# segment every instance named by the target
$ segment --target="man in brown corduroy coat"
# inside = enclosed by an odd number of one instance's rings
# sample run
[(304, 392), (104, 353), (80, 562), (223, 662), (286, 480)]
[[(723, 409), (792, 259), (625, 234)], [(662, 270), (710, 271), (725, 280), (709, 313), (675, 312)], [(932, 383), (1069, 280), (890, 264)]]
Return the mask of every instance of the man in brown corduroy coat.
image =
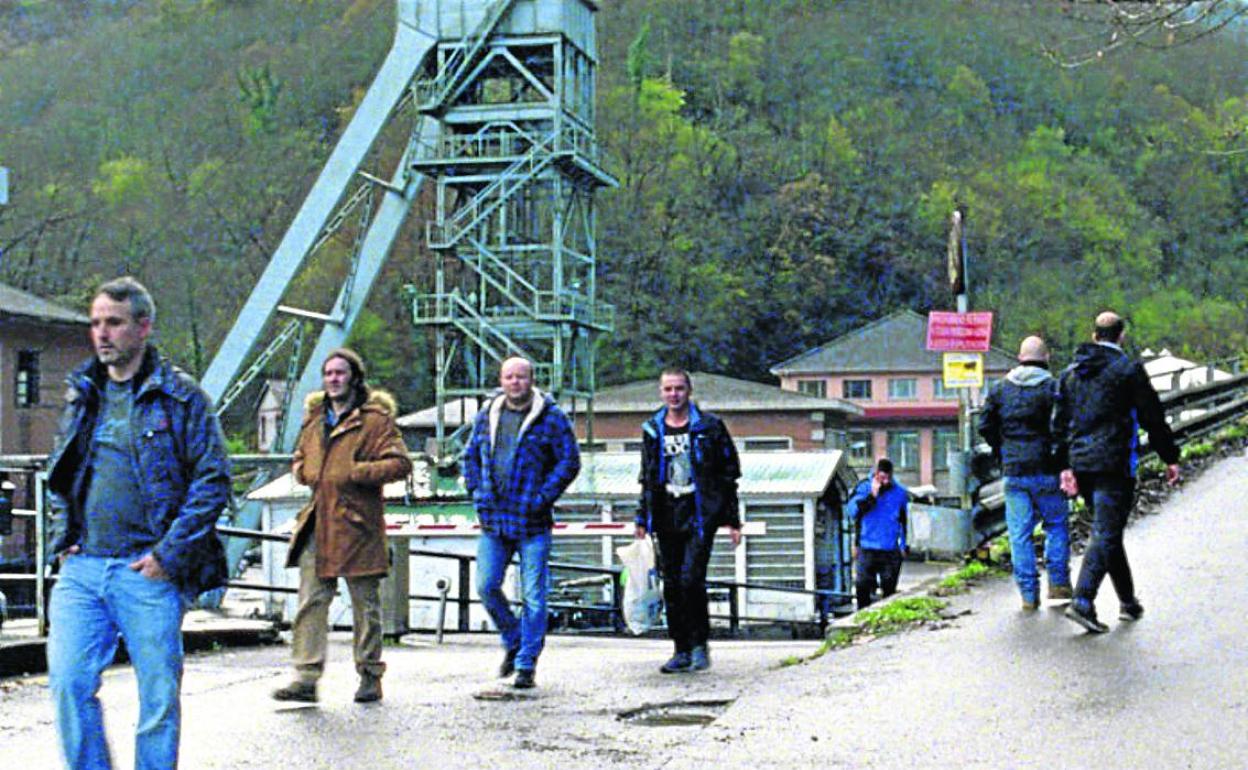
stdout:
[(310, 393), (305, 403), (305, 415), (293, 460), (292, 473), (297, 481), (312, 488), (312, 499), (298, 514), (286, 566), (300, 569), (299, 605), (293, 624), (292, 654), (296, 672), (293, 682), (273, 692), (275, 700), (316, 702), (317, 683), (323, 672), (327, 646), (328, 613), (339, 576), (345, 578), (352, 602), (355, 665), (361, 681), (354, 698), (356, 702), (378, 701), (382, 696), (380, 680), (383, 674), (380, 581), (388, 571), (382, 485), (407, 477), (412, 466), (395, 421), (397, 407), (390, 394), (366, 386), (364, 362), (355, 352), (343, 347), (330, 353), (322, 367), (324, 390)]

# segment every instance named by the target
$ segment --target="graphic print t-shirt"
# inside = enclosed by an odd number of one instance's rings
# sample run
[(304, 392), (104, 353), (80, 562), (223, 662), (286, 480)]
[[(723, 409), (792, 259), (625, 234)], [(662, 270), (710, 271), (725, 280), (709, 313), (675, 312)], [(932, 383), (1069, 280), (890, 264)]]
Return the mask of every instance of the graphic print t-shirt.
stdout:
[(684, 530), (688, 528), (693, 517), (695, 483), (692, 466), (689, 429), (687, 424), (679, 428), (665, 426), (663, 450), (667, 472), (665, 489), (672, 527), (676, 530)]

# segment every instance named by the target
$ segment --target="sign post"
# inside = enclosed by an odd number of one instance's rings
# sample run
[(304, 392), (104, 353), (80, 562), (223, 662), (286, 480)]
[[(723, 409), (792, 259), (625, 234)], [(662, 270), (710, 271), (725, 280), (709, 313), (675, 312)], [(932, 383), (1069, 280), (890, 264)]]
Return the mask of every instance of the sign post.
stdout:
[[(960, 208), (952, 212), (947, 247), (947, 266), (951, 292), (956, 297), (956, 313), (934, 311), (929, 314), (927, 349), (945, 353), (944, 374), (945, 386), (959, 388), (959, 457), (956, 463), (960, 469), (958, 489), (964, 508), (970, 508), (970, 497), (966, 484), (971, 447), (970, 402), (969, 388), (983, 385), (983, 362), (981, 354), (990, 350), (992, 321), (992, 312), (969, 312), (969, 262), (966, 251), (965, 212)], [(957, 354), (975, 354), (975, 361), (955, 357), (951, 362), (949, 356)], [(973, 384), (958, 384), (959, 382), (974, 379)]]

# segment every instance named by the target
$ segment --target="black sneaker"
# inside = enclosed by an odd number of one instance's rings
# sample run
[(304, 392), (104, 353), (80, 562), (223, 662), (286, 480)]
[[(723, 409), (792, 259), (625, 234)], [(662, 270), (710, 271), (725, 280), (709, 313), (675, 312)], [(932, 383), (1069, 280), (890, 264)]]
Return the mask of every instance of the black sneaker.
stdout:
[(700, 645), (693, 648), (690, 655), (690, 671), (702, 671), (710, 668), (711, 666), (708, 647), (704, 645)]
[(1096, 616), (1094, 610), (1090, 608), (1086, 610), (1081, 609), (1081, 603), (1076, 601), (1068, 605), (1064, 613), (1065, 617), (1080, 625), (1090, 633), (1094, 633), (1098, 634), (1105, 633), (1109, 630), (1107, 626), (1099, 621)]
[(686, 652), (677, 652), (667, 662), (660, 667), (660, 673), (669, 674), (681, 673), (689, 671), (692, 663), (690, 653)]
[(521, 669), (516, 671), (515, 678), (511, 686), (516, 689), (531, 689), (535, 687), (535, 671), (528, 669)]
[(515, 648), (507, 651), (503, 661), (500, 665), (498, 674), (499, 678), (506, 678), (511, 676), (515, 671), (515, 663), (519, 648)]
[(1128, 603), (1120, 603), (1119, 619), (1125, 621), (1137, 621), (1141, 619), (1144, 613), (1144, 608), (1136, 599)]

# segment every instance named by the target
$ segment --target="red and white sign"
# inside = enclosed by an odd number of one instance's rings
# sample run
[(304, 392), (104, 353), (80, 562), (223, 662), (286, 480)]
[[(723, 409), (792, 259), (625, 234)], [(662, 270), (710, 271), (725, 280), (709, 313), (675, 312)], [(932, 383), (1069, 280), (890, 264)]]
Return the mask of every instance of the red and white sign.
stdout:
[(928, 320), (926, 346), (929, 351), (952, 352), (988, 352), (990, 347), (993, 313), (988, 311), (963, 313), (940, 311), (931, 311)]

